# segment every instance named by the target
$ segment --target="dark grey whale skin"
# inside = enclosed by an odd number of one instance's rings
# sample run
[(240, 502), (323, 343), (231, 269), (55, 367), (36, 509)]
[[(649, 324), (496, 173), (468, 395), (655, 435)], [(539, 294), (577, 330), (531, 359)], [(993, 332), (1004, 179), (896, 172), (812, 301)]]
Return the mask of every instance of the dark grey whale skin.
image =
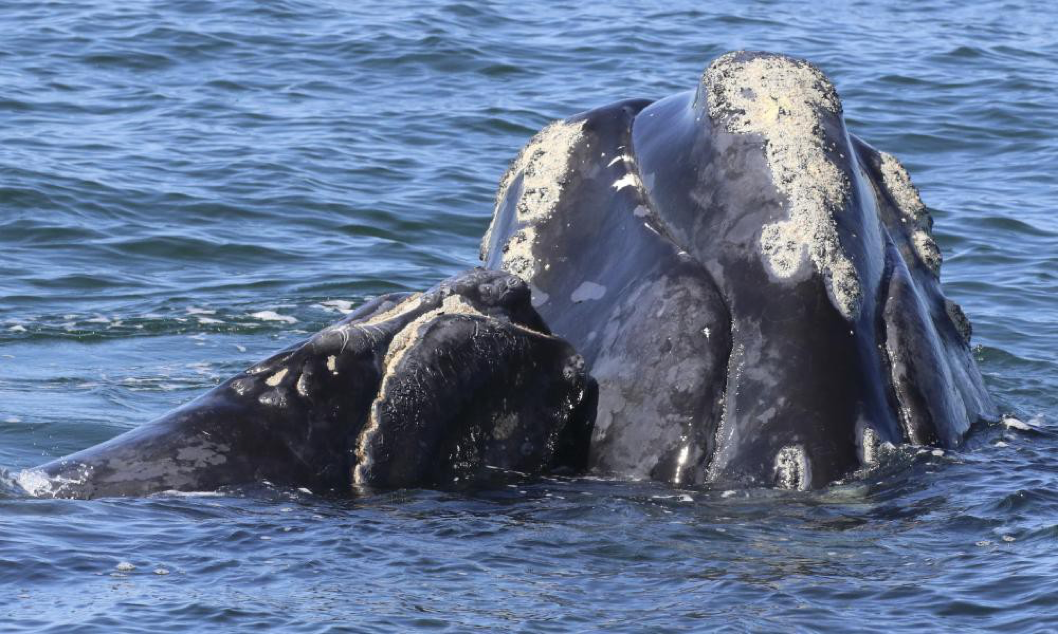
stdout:
[[(581, 357), (565, 342), (551, 335), (530, 305), (526, 283), (508, 274), (476, 269), (449, 279), (422, 295), (392, 294), (370, 301), (338, 323), (231, 378), (190, 403), (119, 437), (39, 467), (34, 481), (46, 476), (51, 485), (33, 494), (72, 498), (139, 496), (167, 490), (211, 491), (224, 486), (265, 482), (341, 493), (380, 487), (442, 486), (486, 476), (488, 468), (531, 473), (560, 469), (574, 471), (583, 468), (590, 435), (594, 389)], [(387, 367), (387, 353), (398, 335), (407, 344), (399, 362)], [(447, 312), (441, 304), (455, 296), (473, 310)], [(377, 422), (375, 432), (360, 452), (360, 438), (371, 420)], [(361, 462), (371, 465), (355, 478), (355, 469)], [(416, 319), (440, 309), (419, 324)]]
[[(645, 202), (640, 193), (629, 188), (618, 191), (611, 185), (626, 172), (622, 165), (606, 165), (631, 145), (631, 123), (648, 102), (634, 99), (586, 113), (584, 139), (574, 150), (572, 162), (576, 167), (564, 189), (558, 212), (540, 230), (539, 242), (547, 246), (533, 252), (542, 270), (531, 279), (538, 309), (555, 331), (564, 333), (589, 363), (591, 373), (600, 386), (600, 399), (590, 457), (592, 468), (602, 473), (647, 479), (702, 482), (712, 453), (730, 344), (728, 311), (714, 282), (700, 264), (663, 235), (665, 228), (654, 216), (638, 217), (634, 210)], [(489, 268), (499, 268), (503, 242), (516, 227), (514, 208), (521, 194), (517, 177), (499, 205), (496, 219), (508, 227), (495, 226), (485, 262)], [(577, 302), (569, 299), (584, 282), (595, 282), (607, 288), (601, 299)], [(679, 452), (689, 438), (692, 451), (679, 467)]]
[[(570, 117), (566, 123), (583, 122), (582, 134), (569, 151), (569, 164), (553, 214), (535, 223), (534, 273), (528, 277), (536, 307), (553, 331), (581, 351), (599, 385), (598, 413), (591, 448), (590, 469), (601, 474), (693, 484), (709, 482), (748, 486), (821, 487), (869, 463), (881, 442), (957, 447), (974, 421), (997, 416), (963, 333), (952, 319), (962, 312), (943, 296), (938, 275), (914, 256), (909, 229), (881, 173), (881, 154), (846, 131), (841, 113), (824, 113), (820, 125), (828, 155), (850, 185), (845, 208), (833, 213), (839, 241), (855, 267), (863, 293), (859, 313), (850, 321), (835, 307), (819, 269), (794, 279), (778, 279), (765, 270), (760, 251), (761, 228), (789, 216), (788, 200), (776, 191), (760, 134), (733, 134), (710, 118), (704, 82), (698, 89), (654, 102), (625, 101)], [(508, 240), (525, 225), (515, 214), (524, 196), (522, 174), (514, 172), (497, 202), (493, 227), (482, 247), (486, 267), (501, 269)], [(804, 463), (791, 469), (778, 469), (784, 449), (794, 447)], [(601, 298), (572, 297), (585, 281), (606, 288)], [(616, 186), (630, 172), (639, 180), (637, 187)], [(612, 162), (623, 153), (635, 160)]]

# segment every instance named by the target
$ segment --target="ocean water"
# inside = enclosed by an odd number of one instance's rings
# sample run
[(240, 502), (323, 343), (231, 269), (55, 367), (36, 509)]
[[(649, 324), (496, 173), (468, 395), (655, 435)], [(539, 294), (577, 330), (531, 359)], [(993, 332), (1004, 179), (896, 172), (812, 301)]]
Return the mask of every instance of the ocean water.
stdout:
[(499, 177), (522, 144), (547, 121), (626, 97), (657, 98), (692, 87), (711, 58), (740, 47), (808, 57), (827, 72), (839, 88), (851, 131), (903, 160), (935, 216), (946, 290), (971, 316), (979, 365), (1002, 410), (1019, 422), (982, 426), (958, 452), (903, 451), (869, 474), (819, 492), (683, 490), (655, 484), (560, 478), (477, 492), (403, 491), (343, 501), (264, 486), (221, 494), (75, 502), (0, 494), (0, 631), (11, 632), (259, 631), (324, 632), (417, 631), (1016, 631), (1058, 631), (1058, 161), (1058, 11), (1041, 2), (768, 2), (566, 3), (214, 1), (59, 2), (0, 4), (0, 465), (12, 472), (94, 444), (147, 421), (383, 291), (418, 290), (475, 263)]

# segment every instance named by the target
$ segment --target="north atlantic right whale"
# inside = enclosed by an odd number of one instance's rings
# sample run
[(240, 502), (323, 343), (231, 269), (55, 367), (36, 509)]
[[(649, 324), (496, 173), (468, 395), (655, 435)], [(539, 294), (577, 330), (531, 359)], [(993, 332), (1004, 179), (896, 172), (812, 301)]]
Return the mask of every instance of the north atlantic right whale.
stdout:
[(693, 485), (711, 482), (747, 486), (820, 487), (874, 462), (883, 443), (957, 447), (973, 422), (997, 416), (969, 347), (971, 325), (957, 304), (945, 298), (940, 285), (941, 254), (931, 235), (932, 219), (905, 171), (895, 157), (879, 151), (847, 131), (837, 90), (820, 70), (803, 60), (766, 53), (737, 52), (720, 57), (709, 66), (696, 89), (657, 101), (629, 100), (589, 111), (547, 126), (527, 144), (500, 182), (492, 223), (481, 245), (484, 264), (522, 277), (532, 286), (533, 304), (554, 331), (577, 347), (599, 385), (598, 412), (592, 439), (590, 465), (596, 473)]

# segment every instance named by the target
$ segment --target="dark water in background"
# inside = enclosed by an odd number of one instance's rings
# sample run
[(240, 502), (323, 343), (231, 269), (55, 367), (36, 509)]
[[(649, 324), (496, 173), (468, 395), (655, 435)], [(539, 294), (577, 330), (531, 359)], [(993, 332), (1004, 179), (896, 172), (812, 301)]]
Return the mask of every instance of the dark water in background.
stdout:
[(190, 399), (225, 377), (340, 316), (340, 310), (381, 292), (420, 288), (476, 262), (477, 241), (487, 225), (496, 182), (519, 147), (545, 122), (624, 97), (659, 97), (692, 88), (708, 61), (731, 48), (766, 49), (808, 57), (830, 74), (842, 95), (851, 131), (902, 158), (935, 214), (947, 292), (971, 315), (985, 377), (1003, 408), (1027, 423), (1028, 431), (996, 426), (979, 431), (964, 450), (937, 456), (910, 450), (860, 480), (817, 493), (686, 491), (648, 484), (558, 480), (470, 495), (409, 491), (351, 501), (326, 500), (299, 492), (260, 490), (235, 495), (76, 502), (0, 497), (0, 631), (285, 630), (301, 632), (402, 630), (665, 631), (680, 629), (877, 631), (1058, 629), (1058, 138), (1058, 10), (1045, 3), (926, 1), (893, 8), (882, 2), (666, 3), (661, 10), (625, 2), (587, 2), (572, 10), (537, 2), (341, 3), (178, 0), (168, 2), (0, 3), (0, 465), (17, 470), (104, 440)]

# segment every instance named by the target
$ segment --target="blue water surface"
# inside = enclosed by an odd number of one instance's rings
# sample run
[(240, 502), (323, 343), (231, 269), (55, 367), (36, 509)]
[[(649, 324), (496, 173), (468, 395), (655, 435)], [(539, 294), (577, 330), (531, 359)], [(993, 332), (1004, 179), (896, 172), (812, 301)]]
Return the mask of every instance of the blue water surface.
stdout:
[(738, 47), (782, 52), (812, 59), (837, 83), (851, 131), (903, 160), (933, 211), (943, 255), (945, 289), (973, 319), (975, 352), (1000, 408), (1024, 424), (985, 426), (962, 449), (936, 454), (908, 449), (869, 474), (819, 492), (680, 490), (653, 484), (558, 479), (473, 493), (405, 491), (342, 501), (267, 487), (215, 495), (73, 502), (0, 495), (0, 630), (7, 632), (259, 631), (804, 631), (1058, 631), (1058, 136), (1058, 10), (1041, 1), (830, 2), (524, 2), (61, 1), (0, 3), (0, 466), (16, 471), (107, 439), (177, 406), (273, 351), (313, 332), (372, 295), (427, 286), (477, 262), (477, 244), (488, 223), (497, 180), (522, 144), (548, 121), (626, 97), (657, 98), (693, 87), (710, 59)]

